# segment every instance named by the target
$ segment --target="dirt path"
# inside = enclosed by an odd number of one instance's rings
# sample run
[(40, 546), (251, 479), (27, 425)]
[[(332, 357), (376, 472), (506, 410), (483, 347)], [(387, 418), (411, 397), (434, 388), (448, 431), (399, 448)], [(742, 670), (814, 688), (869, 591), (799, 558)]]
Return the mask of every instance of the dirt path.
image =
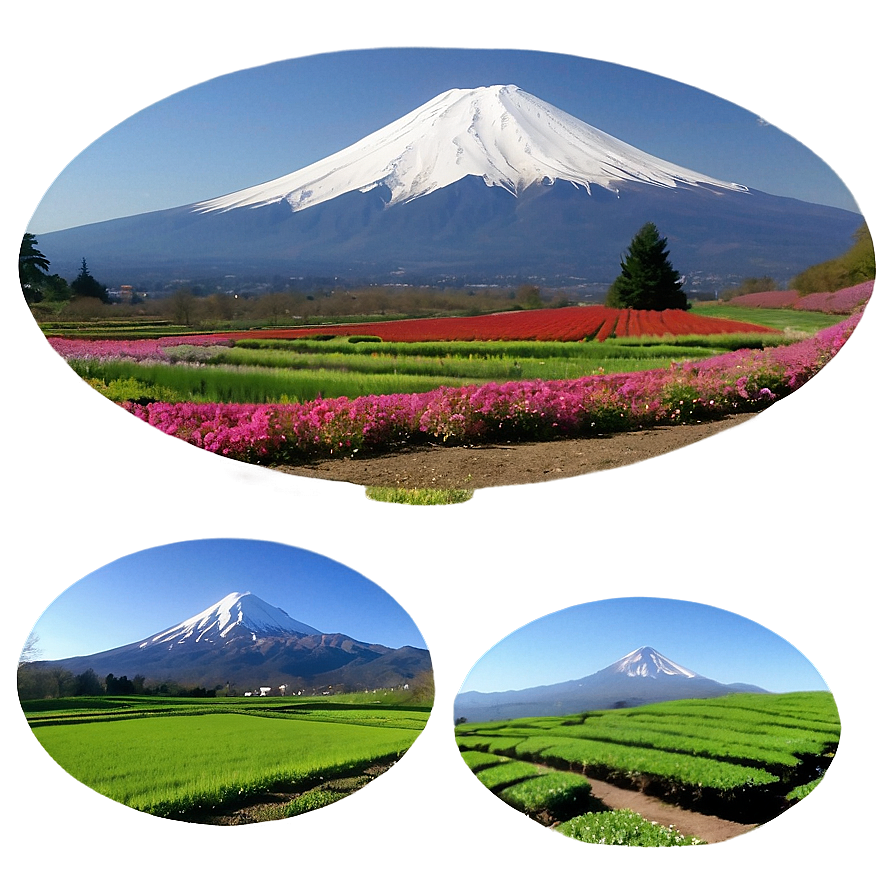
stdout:
[(245, 799), (238, 805), (215, 809), (198, 809), (179, 816), (180, 820), (194, 823), (224, 826), (242, 825), (285, 818), (289, 804), (300, 796), (317, 791), (328, 792), (341, 798), (355, 792), (392, 767), (393, 763), (373, 765), (357, 775), (332, 779), (315, 787), (274, 790), (253, 795)]
[(281, 465), (274, 468), (290, 474), (352, 483), (367, 486), (397, 486), (409, 488), (460, 488), (475, 489), (496, 486), (533, 483), (565, 478), (626, 465), (663, 454), (688, 445), (745, 421), (755, 415), (744, 414), (712, 422), (678, 426), (668, 426), (601, 437), (474, 447), (427, 447), (404, 450), (369, 458), (324, 459), (299, 466)]
[(665, 826), (674, 826), (676, 830), (685, 835), (696, 837), (709, 843), (721, 842), (752, 830), (758, 826), (742, 824), (680, 808), (666, 803), (637, 791), (627, 790), (604, 782), (588, 778), (592, 785), (592, 795), (603, 803), (610, 809), (631, 809), (646, 819)]

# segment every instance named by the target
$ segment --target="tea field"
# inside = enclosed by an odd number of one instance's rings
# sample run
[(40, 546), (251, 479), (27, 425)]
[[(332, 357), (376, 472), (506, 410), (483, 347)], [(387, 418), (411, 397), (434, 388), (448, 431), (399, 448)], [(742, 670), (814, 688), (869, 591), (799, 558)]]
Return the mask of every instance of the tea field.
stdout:
[(840, 720), (832, 697), (827, 691), (784, 694), (743, 694), (720, 698), (673, 701), (634, 708), (589, 712), (567, 717), (522, 719), (498, 722), (457, 724), (455, 739), (469, 768), (500, 798), (530, 815), (532, 807), (521, 804), (510, 787), (549, 768), (568, 776), (565, 800), (539, 806), (537, 810), (546, 812), (551, 823), (565, 822), (564, 832), (589, 830), (592, 837), (610, 819), (590, 819), (589, 823), (573, 821), (585, 813), (569, 809), (583, 807), (584, 781), (594, 779), (655, 796), (670, 804), (744, 823), (761, 825), (806, 796), (817, 785), (835, 755), (840, 735)]

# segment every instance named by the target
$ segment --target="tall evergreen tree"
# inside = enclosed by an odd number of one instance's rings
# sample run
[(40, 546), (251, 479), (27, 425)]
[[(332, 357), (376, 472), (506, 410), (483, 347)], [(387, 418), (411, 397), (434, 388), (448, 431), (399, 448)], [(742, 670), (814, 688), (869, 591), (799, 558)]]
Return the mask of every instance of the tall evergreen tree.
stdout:
[(109, 299), (106, 287), (98, 282), (88, 271), (86, 260), (82, 258), (82, 263), (80, 271), (78, 275), (71, 283), (71, 287), (72, 293), (77, 296), (98, 298), (107, 303)]
[(642, 310), (687, 309), (688, 305), (687, 297), (680, 284), (681, 277), (668, 260), (667, 240), (661, 237), (654, 223), (648, 222), (635, 235), (621, 263), (621, 272), (610, 288), (606, 300), (607, 307), (630, 308)]

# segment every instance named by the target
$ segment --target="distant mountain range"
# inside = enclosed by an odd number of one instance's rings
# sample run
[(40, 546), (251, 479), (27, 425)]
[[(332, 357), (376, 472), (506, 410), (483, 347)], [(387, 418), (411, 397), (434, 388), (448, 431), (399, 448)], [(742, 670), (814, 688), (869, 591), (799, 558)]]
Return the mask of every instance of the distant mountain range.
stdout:
[(680, 699), (717, 697), (735, 693), (765, 693), (764, 689), (753, 685), (740, 683), (724, 684), (700, 675), (672, 661), (651, 647), (645, 646), (631, 652), (614, 663), (586, 677), (560, 683), (501, 692), (483, 693), (475, 691), (463, 692), (457, 695), (454, 707), (455, 718), (462, 717), (468, 721), (475, 722), (531, 717), (567, 715), (587, 711), (629, 707)]
[(57, 273), (71, 278), (85, 256), (94, 275), (109, 286), (150, 276), (183, 278), (236, 275), (325, 276), (373, 282), (485, 277), (604, 282), (615, 280), (621, 257), (635, 233), (650, 220), (668, 240), (671, 261), (682, 274), (733, 281), (746, 276), (770, 276), (782, 281), (847, 249), (863, 218), (853, 212), (771, 195), (699, 173), (641, 151), (512, 85), (449, 90), (342, 151), (273, 181), (191, 205), (40, 234), (39, 245)]
[(393, 648), (362, 642), (340, 633), (325, 633), (291, 618), (288, 614), (248, 592), (233, 592), (197, 615), (138, 642), (94, 654), (51, 661), (41, 661), (33, 665), (62, 667), (78, 675), (91, 667), (100, 678), (142, 675), (148, 680), (172, 680), (184, 685), (212, 688), (229, 685), (233, 692), (242, 693), (270, 686), (275, 694), (281, 685), (286, 685), (286, 694), (307, 689), (361, 690), (382, 687), (404, 687), (418, 674), (432, 670), (428, 650), (407, 646)]

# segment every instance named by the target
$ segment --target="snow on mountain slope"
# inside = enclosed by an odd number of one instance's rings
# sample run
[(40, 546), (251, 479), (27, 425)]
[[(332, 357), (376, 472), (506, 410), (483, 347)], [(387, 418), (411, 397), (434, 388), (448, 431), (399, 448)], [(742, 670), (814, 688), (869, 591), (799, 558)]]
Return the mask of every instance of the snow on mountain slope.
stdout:
[(637, 677), (657, 679), (666, 676), (683, 676), (687, 678), (702, 678), (698, 674), (670, 660), (651, 647), (645, 646), (629, 653), (603, 671), (625, 675), (629, 677)]
[(166, 643), (170, 645), (192, 641), (226, 639), (240, 633), (256, 636), (260, 634), (279, 634), (320, 635), (320, 631), (293, 619), (281, 609), (274, 607), (249, 592), (233, 592), (200, 613), (176, 625), (153, 636), (140, 644), (141, 648)]
[(411, 201), (472, 175), (479, 177), (489, 186), (499, 186), (516, 196), (531, 184), (566, 180), (590, 193), (592, 184), (616, 193), (618, 184), (629, 181), (669, 188), (682, 184), (701, 185), (726, 191), (749, 192), (746, 187), (712, 178), (654, 157), (609, 135), (511, 84), (469, 89), (451, 89), (354, 144), (326, 158), (281, 178), (192, 206), (195, 212), (210, 213), (245, 207), (255, 208), (286, 200), (296, 212), (354, 191), (366, 192), (381, 185), (390, 189), (392, 205)]

